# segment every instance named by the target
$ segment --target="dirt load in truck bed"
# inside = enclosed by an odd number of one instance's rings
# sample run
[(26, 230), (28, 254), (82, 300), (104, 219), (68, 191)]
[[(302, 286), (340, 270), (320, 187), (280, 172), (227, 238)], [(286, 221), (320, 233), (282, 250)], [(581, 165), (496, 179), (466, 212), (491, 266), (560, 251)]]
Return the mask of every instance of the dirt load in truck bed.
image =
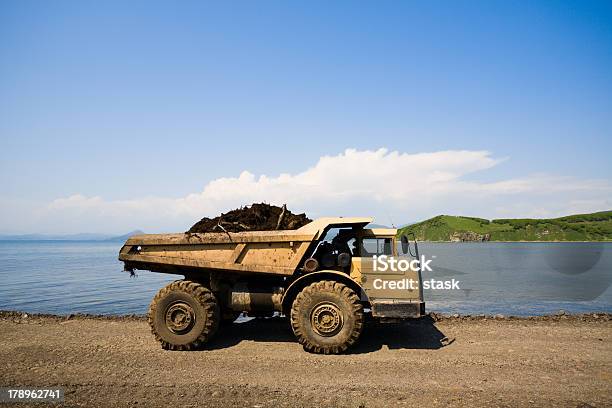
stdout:
[(230, 211), (212, 219), (205, 217), (192, 226), (186, 233), (227, 232), (260, 231), (271, 230), (290, 230), (297, 229), (307, 224), (312, 221), (304, 214), (293, 214), (291, 211), (287, 210), (285, 204), (281, 207), (262, 203), (254, 203), (254, 204)]

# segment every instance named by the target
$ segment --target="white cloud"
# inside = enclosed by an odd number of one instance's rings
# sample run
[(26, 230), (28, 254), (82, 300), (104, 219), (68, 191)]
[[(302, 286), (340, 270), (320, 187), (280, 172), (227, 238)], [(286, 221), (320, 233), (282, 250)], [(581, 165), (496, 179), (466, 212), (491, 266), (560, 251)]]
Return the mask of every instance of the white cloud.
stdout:
[(182, 231), (203, 216), (212, 216), (224, 211), (255, 202), (286, 203), (292, 211), (306, 212), (312, 217), (327, 215), (374, 215), (379, 223), (389, 224), (391, 219), (397, 223), (414, 221), (442, 213), (489, 217), (558, 216), (579, 210), (584, 212), (611, 208), (612, 185), (606, 180), (582, 180), (569, 177), (540, 174), (491, 182), (468, 180), (466, 176), (485, 172), (501, 162), (486, 151), (446, 151), (412, 154), (382, 149), (374, 151), (360, 151), (348, 149), (340, 155), (321, 157), (314, 166), (295, 174), (284, 173), (277, 176), (255, 175), (245, 170), (237, 177), (218, 178), (205, 185), (203, 191), (180, 198), (149, 197), (126, 200), (106, 200), (100, 197), (88, 197), (78, 194), (69, 197), (56, 199), (39, 212), (40, 219), (37, 225), (46, 226), (54, 232), (97, 231), (121, 232), (136, 228), (152, 231)]

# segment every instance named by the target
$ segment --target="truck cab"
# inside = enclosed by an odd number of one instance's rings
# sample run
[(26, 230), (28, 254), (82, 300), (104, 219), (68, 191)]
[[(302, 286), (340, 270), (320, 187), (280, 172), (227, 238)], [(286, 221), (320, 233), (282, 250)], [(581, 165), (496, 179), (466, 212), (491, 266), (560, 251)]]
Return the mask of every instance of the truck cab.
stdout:
[(322, 237), (311, 258), (305, 260), (306, 272), (315, 273), (312, 258), (317, 259), (316, 272), (323, 273), (327, 270), (343, 271), (355, 282), (359, 285), (360, 297), (370, 309), (373, 317), (387, 319), (415, 318), (425, 314), (425, 304), (423, 298), (421, 270), (414, 261), (409, 268), (394, 268), (392, 260), (398, 261), (403, 258), (418, 257), (418, 248), (416, 242), (411, 244), (406, 237), (397, 237), (398, 230), (393, 228), (365, 228), (365, 221), (372, 222), (369, 218), (362, 219), (341, 218), (324, 220), (327, 226), (321, 233)]

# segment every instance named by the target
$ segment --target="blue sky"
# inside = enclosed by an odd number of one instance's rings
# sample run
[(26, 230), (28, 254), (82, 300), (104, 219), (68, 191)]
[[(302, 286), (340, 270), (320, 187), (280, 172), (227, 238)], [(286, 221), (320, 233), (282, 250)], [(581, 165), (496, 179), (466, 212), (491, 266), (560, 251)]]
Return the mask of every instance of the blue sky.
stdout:
[[(575, 211), (612, 209), (610, 152), (612, 148), (612, 3), (583, 1), (495, 2), (235, 2), (5, 1), (0, 4), (0, 206), (0, 232), (61, 232), (183, 229), (198, 217), (269, 196), (315, 214), (341, 215), (356, 210), (379, 216), (389, 213), (399, 222), (415, 221), (441, 212), (485, 216), (553, 216)], [(388, 152), (369, 162), (374, 170), (358, 165), (354, 178), (368, 184), (333, 182), (315, 191), (320, 200), (297, 199), (292, 189), (272, 194), (258, 177), (274, 178), (288, 173), (291, 186), (312, 179), (325, 184), (329, 178), (308, 173), (326, 156), (367, 163), (368, 154), (382, 148), (401, 154), (395, 160)], [(390, 163), (411, 170), (394, 180), (403, 194), (384, 193), (356, 207), (348, 200), (335, 200), (336, 193), (355, 198), (381, 192), (370, 186), (379, 178), (393, 175), (375, 170)], [(409, 192), (407, 185), (420, 186), (414, 179), (450, 172), (443, 195), (432, 195), (426, 185)], [(211, 185), (227, 179), (238, 191), (210, 205), (211, 195), (193, 199)], [(417, 154), (438, 152), (433, 161), (443, 167), (412, 168)], [(244, 194), (244, 185), (233, 183), (244, 170), (255, 176), (252, 195)], [(462, 165), (449, 171), (447, 151), (456, 152)], [(542, 194), (532, 198), (533, 186), (517, 191), (528, 180), (536, 180)], [(485, 194), (476, 205), (464, 195), (477, 190)], [(569, 186), (562, 191), (543, 188), (553, 183)], [(463, 152), (489, 152), (475, 159)]]

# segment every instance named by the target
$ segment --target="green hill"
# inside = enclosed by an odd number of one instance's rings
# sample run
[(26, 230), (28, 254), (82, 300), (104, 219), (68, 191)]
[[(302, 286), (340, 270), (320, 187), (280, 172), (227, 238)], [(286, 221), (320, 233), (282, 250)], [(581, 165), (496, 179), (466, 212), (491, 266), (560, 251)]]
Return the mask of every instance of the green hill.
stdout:
[(605, 211), (589, 214), (582, 214), (550, 219), (500, 219), (490, 220), (478, 218), (458, 216), (440, 215), (422, 222), (407, 226), (399, 230), (399, 234), (415, 234), (418, 240), (427, 241), (612, 241), (612, 211)]

